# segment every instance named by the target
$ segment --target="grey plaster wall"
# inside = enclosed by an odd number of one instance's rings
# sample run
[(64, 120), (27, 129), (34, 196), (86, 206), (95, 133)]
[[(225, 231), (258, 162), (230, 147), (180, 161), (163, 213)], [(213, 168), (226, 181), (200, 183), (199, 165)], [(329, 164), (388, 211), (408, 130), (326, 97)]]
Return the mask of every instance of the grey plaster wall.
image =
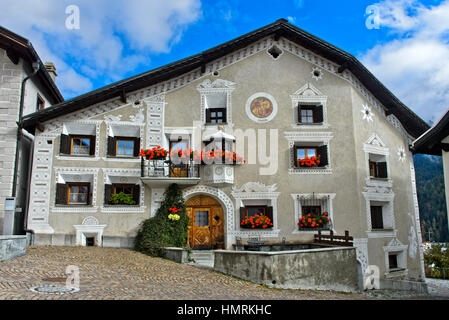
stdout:
[(219, 250), (215, 251), (214, 270), (258, 283), (280, 288), (305, 289), (332, 290), (354, 292), (358, 290), (358, 276), (355, 248), (326, 248), (324, 249), (317, 249), (290, 251), (268, 252), (233, 251)]

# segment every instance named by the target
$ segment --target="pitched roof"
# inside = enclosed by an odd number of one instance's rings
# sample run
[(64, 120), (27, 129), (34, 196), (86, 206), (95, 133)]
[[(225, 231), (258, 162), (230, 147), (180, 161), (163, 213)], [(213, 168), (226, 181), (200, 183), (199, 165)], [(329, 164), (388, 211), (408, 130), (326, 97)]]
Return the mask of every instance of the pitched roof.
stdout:
[(48, 73), (38, 54), (37, 53), (29, 40), (1, 26), (0, 27), (0, 48), (4, 49), (11, 60), (17, 65), (19, 56), (31, 65), (34, 62), (39, 62), (40, 66), (38, 76), (48, 92), (50, 100), (54, 104), (61, 103), (64, 99), (56, 85)]
[(399, 120), (410, 135), (416, 137), (420, 135), (430, 127), (396, 97), (370, 72), (352, 55), (324, 41), (289, 23), (283, 18), (273, 23), (220, 45), (192, 56), (132, 77), (123, 80), (93, 91), (38, 112), (29, 115), (24, 118), (24, 127), (33, 133), (35, 126), (42, 122), (76, 111), (89, 106), (121, 95), (125, 92), (131, 92), (175, 77), (204, 66), (205, 64), (239, 49), (243, 48), (258, 40), (268, 36), (283, 37), (303, 47), (340, 65), (342, 70), (349, 69), (373, 95), (385, 106), (387, 114), (394, 114)]
[(449, 135), (449, 110), (447, 110), (445, 114), (428, 130), (415, 140), (412, 145), (411, 150), (414, 154), (417, 154), (442, 155), (442, 149), (449, 152), (449, 145), (440, 142)]

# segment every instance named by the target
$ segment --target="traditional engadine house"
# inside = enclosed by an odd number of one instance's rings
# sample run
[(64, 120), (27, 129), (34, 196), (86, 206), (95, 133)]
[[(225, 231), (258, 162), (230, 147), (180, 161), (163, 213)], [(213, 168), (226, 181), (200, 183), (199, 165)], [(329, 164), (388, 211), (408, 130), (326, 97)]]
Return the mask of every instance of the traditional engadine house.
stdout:
[[(327, 213), (331, 221), (326, 227), (341, 235), (347, 229), (354, 238), (358, 259), (362, 266), (377, 265), (383, 278), (423, 278), (421, 240), (413, 160), (409, 148), (410, 143), (429, 127), (403, 104), (351, 55), (303, 31), (283, 20), (279, 21), (199, 54), (94, 91), (26, 117), (24, 127), (36, 134), (28, 227), (36, 232), (36, 244), (131, 247), (139, 223), (154, 214), (168, 185), (175, 182), (182, 187), (191, 221), (189, 240), (191, 247), (211, 247), (223, 241), (225, 247), (231, 249), (235, 239), (259, 235), (266, 241), (311, 241), (316, 231), (297, 225), (302, 215)], [(167, 149), (222, 150), (235, 151), (246, 159), (246, 164), (200, 164), (191, 162), (176, 164), (162, 160), (142, 160), (139, 156), (140, 149), (150, 149), (158, 146)], [(271, 219), (273, 225), (266, 228), (242, 228), (241, 220), (262, 212)], [(127, 193), (132, 201), (127, 205), (114, 205), (110, 202), (112, 194)], [(320, 162), (307, 163), (314, 155)]]

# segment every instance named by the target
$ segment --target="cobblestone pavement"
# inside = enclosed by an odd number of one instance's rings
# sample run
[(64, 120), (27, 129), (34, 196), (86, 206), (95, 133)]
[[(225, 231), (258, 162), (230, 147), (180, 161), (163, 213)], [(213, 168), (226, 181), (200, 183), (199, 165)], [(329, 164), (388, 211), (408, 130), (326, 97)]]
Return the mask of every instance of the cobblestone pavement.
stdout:
[[(373, 299), (373, 297), (362, 294), (352, 294), (324, 291), (296, 290), (286, 290), (272, 289), (249, 282), (204, 269), (188, 265), (178, 264), (168, 260), (150, 257), (127, 249), (122, 249), (87, 247), (45, 247), (27, 247), (27, 255), (0, 263), (0, 299), (25, 299), (29, 300), (44, 299), (56, 300), (77, 299), (104, 299), (108, 300), (119, 299), (147, 299), (156, 300), (160, 299), (181, 300), (189, 299), (196, 300), (206, 299), (213, 300), (259, 299), (269, 300), (282, 299), (299, 299), (303, 300), (312, 299)], [(80, 291), (75, 293), (53, 294), (31, 292), (30, 287), (50, 285), (65, 286), (65, 270), (68, 265), (78, 266), (80, 273)]]

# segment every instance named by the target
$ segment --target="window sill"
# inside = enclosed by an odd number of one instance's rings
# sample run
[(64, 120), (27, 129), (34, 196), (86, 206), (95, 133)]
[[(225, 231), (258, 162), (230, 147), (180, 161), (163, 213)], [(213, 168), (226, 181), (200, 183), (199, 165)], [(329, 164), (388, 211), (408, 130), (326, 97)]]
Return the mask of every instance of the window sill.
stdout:
[(395, 229), (375, 229), (367, 231), (366, 232), (369, 238), (392, 238), (396, 237), (397, 233), (397, 230)]
[(80, 160), (80, 159), (84, 160), (97, 161), (99, 158), (95, 156), (91, 155), (75, 155), (63, 154), (59, 154), (55, 156), (57, 160)]
[(99, 210), (97, 206), (87, 205), (54, 205), (56, 206), (50, 208), (50, 211), (54, 213), (95, 213)]
[(391, 269), (386, 272), (385, 273), (385, 277), (388, 278), (400, 277), (408, 275), (408, 269), (406, 268), (399, 268), (395, 269)]
[(291, 174), (332, 174), (332, 169), (328, 166), (324, 166), (326, 167), (293, 167), (289, 168), (288, 173)]

